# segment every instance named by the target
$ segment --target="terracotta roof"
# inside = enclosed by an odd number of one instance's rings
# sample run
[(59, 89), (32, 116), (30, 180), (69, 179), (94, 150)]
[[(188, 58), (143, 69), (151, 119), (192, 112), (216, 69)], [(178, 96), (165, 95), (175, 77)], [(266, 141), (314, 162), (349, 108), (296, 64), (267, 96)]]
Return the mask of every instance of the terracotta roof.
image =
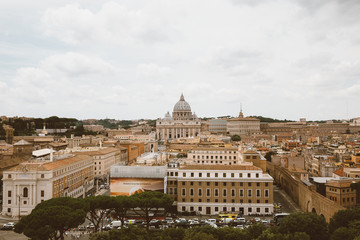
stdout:
[(89, 151), (77, 152), (77, 154), (83, 155), (87, 155), (91, 156), (96, 155), (102, 155), (107, 154), (113, 152), (119, 151), (119, 149), (110, 147), (108, 148), (106, 148), (95, 151)]
[(333, 172), (335, 174), (341, 177), (345, 176), (344, 175), (344, 168), (341, 168)]
[(254, 166), (236, 165), (182, 165), (181, 164), (180, 169), (189, 170), (262, 170), (259, 168)]
[(330, 180), (326, 182), (326, 186), (337, 187), (341, 188), (344, 187), (350, 187), (350, 184), (353, 183), (359, 182), (360, 180), (356, 179), (358, 180), (352, 179), (335, 179), (337, 180), (333, 179), (335, 180)]
[(88, 158), (90, 159), (90, 157), (85, 155), (78, 155), (76, 156), (52, 162), (24, 162), (8, 170), (9, 171), (21, 171), (25, 170), (30, 171), (46, 171), (55, 169), (60, 168), (73, 163), (85, 160)]

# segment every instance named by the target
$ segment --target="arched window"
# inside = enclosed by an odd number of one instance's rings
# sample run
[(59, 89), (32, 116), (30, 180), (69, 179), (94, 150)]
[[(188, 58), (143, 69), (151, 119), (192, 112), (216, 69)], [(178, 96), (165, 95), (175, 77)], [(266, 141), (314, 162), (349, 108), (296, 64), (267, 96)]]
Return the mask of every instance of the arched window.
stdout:
[(23, 197), (28, 197), (28, 188), (25, 187), (23, 190)]

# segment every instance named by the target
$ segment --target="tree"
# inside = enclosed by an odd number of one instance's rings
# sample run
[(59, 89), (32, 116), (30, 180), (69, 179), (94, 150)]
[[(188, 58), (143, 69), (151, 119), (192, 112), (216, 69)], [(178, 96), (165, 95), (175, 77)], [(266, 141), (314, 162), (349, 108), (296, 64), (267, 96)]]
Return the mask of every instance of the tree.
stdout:
[(241, 141), (241, 137), (238, 135), (235, 135), (231, 136), (231, 141)]
[(85, 203), (86, 201), (88, 205), (88, 213), (86, 216), (87, 219), (94, 224), (95, 230), (96, 233), (99, 230), (101, 221), (103, 220), (107, 213), (108, 209), (111, 209), (112, 205), (112, 201), (110, 197), (108, 196), (97, 196), (93, 197), (89, 197), (84, 199)]
[(26, 216), (19, 221), (15, 226), (15, 232), (19, 233), (23, 233), (32, 239), (45, 240), (49, 239), (60, 240), (64, 240), (64, 233), (67, 228), (72, 228), (76, 227), (84, 222), (86, 213), (81, 209), (74, 210), (69, 207), (59, 206), (48, 206), (50, 207), (40, 208), (32, 211), (30, 215)]
[(270, 162), (271, 162), (271, 157), (272, 155), (276, 155), (276, 153), (272, 151), (270, 151), (265, 154), (265, 159)]
[(167, 228), (162, 231), (161, 236), (163, 240), (182, 240), (184, 238), (185, 232), (184, 228)]
[(111, 198), (111, 209), (113, 210), (115, 217), (121, 221), (121, 226), (123, 226), (125, 218), (127, 217), (127, 211), (134, 207), (133, 201), (127, 196), (117, 196)]
[(143, 229), (135, 227), (131, 227), (127, 228), (123, 228), (119, 230), (112, 230), (109, 232), (110, 240), (144, 240), (149, 239), (148, 237), (148, 233)]
[(137, 194), (133, 195), (130, 197), (134, 202), (134, 206), (133, 210), (138, 214), (144, 218), (146, 222), (146, 229), (148, 232), (149, 228), (149, 223), (158, 212), (161, 209), (165, 209), (165, 211), (168, 211), (171, 207), (173, 203), (173, 198), (169, 195), (165, 194), (161, 192), (151, 191), (146, 191), (148, 192), (144, 192)]
[(331, 240), (352, 240), (356, 237), (359, 232), (359, 230), (351, 228), (343, 227), (339, 227), (341, 228), (338, 228), (333, 232), (331, 236)]
[(79, 199), (68, 197), (60, 197), (56, 198), (53, 198), (42, 202), (37, 205), (36, 204), (35, 210), (44, 208), (48, 207), (57, 206), (61, 206), (68, 207), (75, 210), (78, 209), (82, 209), (86, 212), (87, 212), (89, 207), (86, 201), (83, 200), (85, 199)]
[(355, 220), (359, 220), (360, 218), (360, 208), (353, 208), (355, 209), (351, 209), (341, 210), (335, 213), (331, 219), (330, 218), (329, 228), (329, 232), (332, 233), (337, 229), (341, 227), (348, 227), (351, 222)]
[[(184, 240), (197, 239), (219, 239), (219, 234), (218, 230), (208, 225), (201, 227), (197, 227), (189, 229), (188, 228), (185, 232)], [(211, 236), (214, 238), (207, 238)], [(204, 238), (199, 238), (202, 237)]]
[(288, 216), (282, 220), (281, 224), (279, 227), (279, 231), (284, 234), (293, 234), (297, 232), (303, 232), (309, 235), (310, 239), (315, 240), (324, 240), (328, 239), (327, 224), (324, 218), (314, 213), (309, 213), (295, 212), (297, 213), (292, 213)]
[(248, 228), (246, 230), (247, 235), (249, 239), (255, 239), (259, 237), (262, 233), (262, 232), (266, 230), (266, 226), (263, 224), (261, 224), (257, 223), (259, 224), (254, 224), (252, 225)]

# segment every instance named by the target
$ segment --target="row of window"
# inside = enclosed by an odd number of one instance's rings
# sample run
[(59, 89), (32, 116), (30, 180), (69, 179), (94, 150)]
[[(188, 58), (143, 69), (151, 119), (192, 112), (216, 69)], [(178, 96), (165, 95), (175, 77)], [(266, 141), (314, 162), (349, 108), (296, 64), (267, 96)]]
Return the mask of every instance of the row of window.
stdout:
[[(228, 182), (222, 182), (222, 184), (221, 184), (218, 182), (213, 182), (213, 185), (216, 186), (222, 185), (222, 186), (236, 186), (236, 183), (234, 182), (229, 183), (229, 185), (228, 184)], [(197, 183), (198, 186), (202, 186), (202, 182), (196, 182), (191, 181), (189, 182), (188, 182), (190, 186), (194, 186), (195, 183)], [(248, 182), (245, 186), (247, 185), (249, 187), (254, 186), (251, 184), (253, 184), (252, 182)], [(186, 183), (185, 181), (181, 181), (181, 185), (184, 186), (186, 185)], [(242, 187), (244, 186), (244, 184), (243, 182), (239, 182), (239, 184), (238, 185)], [(256, 182), (256, 186), (259, 187), (261, 186), (261, 184), (260, 182)], [(211, 182), (206, 182), (206, 186), (210, 186), (211, 184)], [(268, 186), (268, 182), (266, 182), (264, 184), (266, 188)], [(169, 181), (169, 184), (172, 184), (172, 181)], [(174, 181), (175, 185), (177, 181)]]
[[(28, 189), (29, 188), (25, 187), (23, 189), (22, 196), (20, 197), (28, 197)], [(8, 192), (8, 197), (11, 198), (12, 196), (12, 192), (10, 189)], [(44, 190), (41, 190), (41, 197), (44, 197)]]
[[(193, 206), (191, 206), (187, 208), (186, 206), (182, 206), (181, 212), (186, 212), (188, 209), (190, 212), (194, 212), (196, 210), (200, 212), (204, 211), (203, 210), (203, 207), (199, 206), (197, 209)], [(261, 208), (257, 207), (253, 208), (251, 207), (250, 207), (247, 208), (249, 214), (250, 213), (254, 212), (259, 213), (261, 212)], [(222, 212), (229, 212), (227, 211), (235, 212), (236, 210), (236, 208), (234, 207), (222, 207)], [(219, 208), (220, 210), (221, 208), (217, 207), (215, 207), (213, 208), (215, 212), (219, 212)], [(244, 208), (239, 208), (239, 212), (244, 213)], [(269, 208), (264, 208), (265, 213), (269, 213)]]
[[(204, 190), (207, 197), (211, 197), (212, 195), (219, 198), (220, 194), (219, 189), (210, 189), (208, 188)], [(236, 197), (236, 192), (238, 192), (234, 189), (230, 189), (229, 193), (231, 197)], [(222, 189), (221, 192), (223, 197), (227, 197), (228, 195), (228, 190), (226, 189)], [(197, 196), (203, 196), (203, 190), (204, 189), (200, 188), (196, 191)], [(189, 196), (193, 196), (195, 195), (195, 191), (192, 187), (187, 191), (189, 192)], [(239, 197), (243, 197), (245, 194), (245, 190), (240, 188), (239, 193)], [(182, 187), (181, 192), (181, 196), (186, 196), (187, 189)], [(261, 197), (261, 190), (259, 189), (255, 189), (256, 197)], [(248, 197), (252, 197), (252, 193), (253, 193), (252, 189), (248, 189), (247, 191), (247, 195)], [(269, 197), (269, 190), (265, 188), (264, 193), (264, 197)], [(172, 193), (172, 188), (169, 188), (169, 195), (171, 190)]]
[[(198, 178), (204, 177), (208, 177), (208, 178), (212, 177), (216, 177), (216, 178), (220, 176), (224, 178), (228, 177), (235, 178), (235, 177), (240, 178), (251, 178), (253, 177), (258, 178), (260, 177), (260, 173), (221, 173), (223, 174), (215, 173), (210, 173), (196, 172), (197, 173), (191, 172), (183, 172), (182, 176), (185, 177), (200, 177)], [(167, 176), (177, 176), (179, 175), (177, 171), (175, 172), (169, 171), (171, 172), (167, 172)]]
[[(196, 199), (190, 198), (190, 202), (196, 202), (197, 199), (197, 203), (198, 202), (202, 202), (202, 198)], [(261, 202), (261, 200), (259, 199), (257, 199), (256, 202), (257, 203), (269, 203), (269, 200), (266, 199)], [(220, 199), (214, 199), (213, 202), (217, 203), (222, 202), (218, 200)], [(184, 198), (183, 197), (182, 199), (178, 201), (182, 202), (186, 202), (186, 199)], [(244, 201), (244, 199), (241, 199), (240, 198), (239, 203), (243, 203), (247, 201)], [(236, 203), (236, 200), (235, 199), (231, 199), (231, 203)], [(222, 199), (223, 204), (224, 203), (227, 203), (227, 199)], [(252, 199), (248, 199), (247, 202), (247, 203), (252, 203)], [(209, 203), (211, 202), (210, 199), (206, 199), (206, 202)]]
[[(227, 160), (227, 156), (220, 156), (218, 157), (217, 155), (213, 156), (214, 155), (208, 156), (208, 155), (206, 156), (202, 155), (201, 158), (200, 158), (200, 155), (197, 155), (197, 158), (196, 155), (193, 155), (193, 159), (205, 159), (207, 160), (211, 159), (211, 160), (215, 159), (216, 160), (218, 159), (223, 160), (221, 159)], [(238, 158), (235, 156), (229, 156), (228, 159), (231, 160), (235, 160)]]
[(208, 151), (192, 150), (194, 151), (190, 151), (189, 153), (204, 154), (233, 154), (231, 153), (236, 154), (236, 151)]

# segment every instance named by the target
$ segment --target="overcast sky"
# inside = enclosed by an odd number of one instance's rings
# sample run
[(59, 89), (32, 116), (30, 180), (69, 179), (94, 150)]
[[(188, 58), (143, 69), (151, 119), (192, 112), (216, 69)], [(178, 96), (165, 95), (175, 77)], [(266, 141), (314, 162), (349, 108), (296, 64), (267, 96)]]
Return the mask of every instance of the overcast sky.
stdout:
[(237, 116), (242, 102), (244, 115), (259, 115), (276, 118), (297, 120), (302, 117), (312, 120), (329, 119), (346, 119), (360, 116), (360, 0), (292, 0), (195, 0), (94, 1), (39, 0), (30, 1), (16, 0), (0, 0), (0, 115), (14, 116), (45, 117), (56, 115), (60, 117), (134, 119), (163, 117), (167, 110), (171, 112), (182, 92), (193, 110), (200, 117)]

